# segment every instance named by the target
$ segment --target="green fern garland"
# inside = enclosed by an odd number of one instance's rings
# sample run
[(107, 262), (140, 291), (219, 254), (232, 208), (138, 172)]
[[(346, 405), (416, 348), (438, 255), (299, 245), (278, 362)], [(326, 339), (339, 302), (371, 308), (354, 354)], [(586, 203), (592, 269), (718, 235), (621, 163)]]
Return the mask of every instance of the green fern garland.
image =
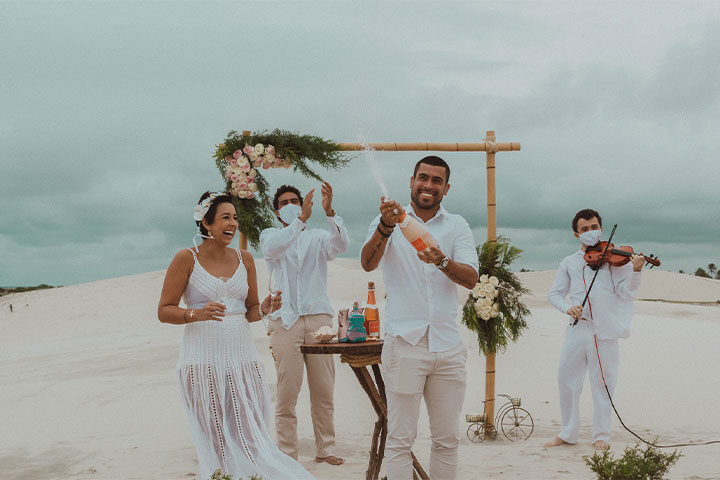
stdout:
[(477, 333), (480, 352), (485, 355), (505, 351), (510, 341), (516, 342), (522, 333), (527, 327), (526, 318), (530, 315), (530, 311), (521, 300), (521, 296), (530, 293), (529, 289), (524, 288), (518, 277), (509, 270), (509, 266), (519, 257), (523, 251), (511, 245), (505, 237), (499, 236), (496, 242), (486, 242), (477, 248), (480, 275), (495, 276), (498, 280), (497, 295), (498, 311), (497, 316), (484, 321), (475, 309), (475, 299), (471, 291), (463, 308), (462, 321), (469, 329)]
[(258, 248), (261, 231), (270, 227), (275, 217), (268, 183), (258, 167), (254, 179), (257, 190), (252, 198), (241, 198), (233, 193), (232, 181), (225, 176), (228, 166), (228, 158), (232, 157), (233, 153), (246, 147), (261, 144), (266, 147), (272, 144), (276, 157), (285, 161), (271, 166), (276, 167), (281, 166), (292, 169), (307, 177), (322, 181), (322, 177), (311, 167), (313, 163), (327, 169), (337, 170), (345, 166), (350, 161), (340, 151), (340, 145), (316, 136), (298, 134), (282, 130), (276, 129), (269, 132), (260, 132), (245, 136), (235, 131), (230, 131), (224, 141), (216, 147), (214, 156), (217, 167), (226, 185), (226, 190), (232, 195), (238, 216), (239, 230), (245, 235), (252, 246)]

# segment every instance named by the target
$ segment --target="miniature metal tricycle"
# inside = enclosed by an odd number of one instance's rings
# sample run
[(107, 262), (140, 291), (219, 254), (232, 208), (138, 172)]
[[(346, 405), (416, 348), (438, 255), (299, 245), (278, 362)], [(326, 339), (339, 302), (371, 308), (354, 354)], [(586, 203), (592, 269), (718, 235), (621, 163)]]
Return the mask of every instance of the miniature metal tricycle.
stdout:
[[(466, 414), (466, 421), (470, 424), (467, 430), (467, 436), (473, 442), (478, 443), (483, 441), (486, 436), (493, 439), (497, 436), (497, 431), (502, 431), (505, 437), (511, 441), (522, 440), (527, 440), (531, 435), (534, 429), (534, 422), (532, 416), (528, 411), (521, 407), (521, 398), (517, 397), (511, 397), (506, 394), (499, 394), (498, 397), (503, 397), (509, 400), (498, 409), (494, 419), (494, 425), (489, 425), (485, 414)], [(491, 428), (486, 430), (486, 424)]]

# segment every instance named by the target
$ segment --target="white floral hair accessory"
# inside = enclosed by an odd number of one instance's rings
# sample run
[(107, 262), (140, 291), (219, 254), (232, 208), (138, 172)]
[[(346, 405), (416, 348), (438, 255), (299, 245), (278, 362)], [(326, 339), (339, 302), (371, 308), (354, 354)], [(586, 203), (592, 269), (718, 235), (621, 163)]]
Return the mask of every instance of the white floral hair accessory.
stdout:
[(193, 217), (195, 221), (201, 221), (207, 213), (214, 199), (218, 197), (224, 195), (228, 194), (225, 192), (211, 192), (208, 197), (207, 197), (194, 207), (194, 212)]

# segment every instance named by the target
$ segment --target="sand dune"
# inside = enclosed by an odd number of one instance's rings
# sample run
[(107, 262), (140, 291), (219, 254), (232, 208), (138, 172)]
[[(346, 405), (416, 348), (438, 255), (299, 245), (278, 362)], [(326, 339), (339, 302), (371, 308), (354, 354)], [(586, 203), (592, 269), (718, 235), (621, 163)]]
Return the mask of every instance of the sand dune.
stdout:
[[(174, 382), (174, 369), (182, 328), (158, 323), (155, 312), (164, 272), (154, 272), (78, 285), (11, 295), (0, 298), (0, 479), (194, 479), (196, 460), (186, 420)], [(720, 307), (686, 304), (637, 302), (632, 337), (621, 343), (621, 367), (616, 402), (626, 422), (642, 434), (666, 442), (696, 441), (720, 438), (720, 378), (715, 369), (720, 363)], [(543, 299), (554, 276), (553, 271), (521, 273), (522, 280), (534, 293), (526, 299), (532, 310), (529, 329), (517, 344), (498, 357), (497, 391), (520, 396), (535, 420), (535, 431), (529, 441), (514, 443), (503, 438), (475, 445), (462, 435), (459, 478), (592, 479), (582, 457), (592, 453), (590, 438), (591, 399), (587, 389), (583, 399), (581, 443), (574, 447), (543, 450), (542, 443), (557, 433), (559, 418), (555, 373), (566, 320)], [(298, 407), (301, 462), (318, 478), (363, 479), (374, 412), (348, 366), (337, 363), (336, 416), (338, 453), (349, 460), (342, 468), (315, 464), (307, 391), (302, 391)], [(655, 270), (644, 273), (640, 298), (693, 302), (712, 302), (720, 299), (720, 281)], [(381, 308), (384, 291), (381, 272), (366, 274), (355, 260), (333, 261), (329, 273), (330, 295), (337, 309), (364, 295), (367, 281), (376, 281)], [(685, 455), (671, 472), (673, 479), (720, 479), (720, 445), (681, 449)], [(484, 359), (476, 353), (474, 333), (463, 330), (464, 340), (469, 347), (467, 392), (461, 420), (466, 412), (481, 412), (484, 384)], [(415, 451), (422, 464), (427, 464), (430, 441), (426, 416), (422, 414)], [(262, 325), (252, 326), (271, 381), (276, 378)], [(635, 441), (614, 420), (612, 449), (618, 451)], [(264, 262), (257, 261), (262, 285), (266, 274)], [(13, 303), (16, 312), (10, 314), (7, 303)]]

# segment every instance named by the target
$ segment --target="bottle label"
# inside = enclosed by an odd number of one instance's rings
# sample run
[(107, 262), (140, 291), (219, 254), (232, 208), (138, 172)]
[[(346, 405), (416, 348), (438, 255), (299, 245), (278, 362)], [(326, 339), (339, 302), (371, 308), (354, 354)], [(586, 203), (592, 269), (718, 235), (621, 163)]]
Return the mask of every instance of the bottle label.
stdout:
[(427, 244), (424, 242), (422, 238), (417, 238), (417, 239), (411, 242), (412, 246), (419, 252), (424, 250), (428, 248)]

